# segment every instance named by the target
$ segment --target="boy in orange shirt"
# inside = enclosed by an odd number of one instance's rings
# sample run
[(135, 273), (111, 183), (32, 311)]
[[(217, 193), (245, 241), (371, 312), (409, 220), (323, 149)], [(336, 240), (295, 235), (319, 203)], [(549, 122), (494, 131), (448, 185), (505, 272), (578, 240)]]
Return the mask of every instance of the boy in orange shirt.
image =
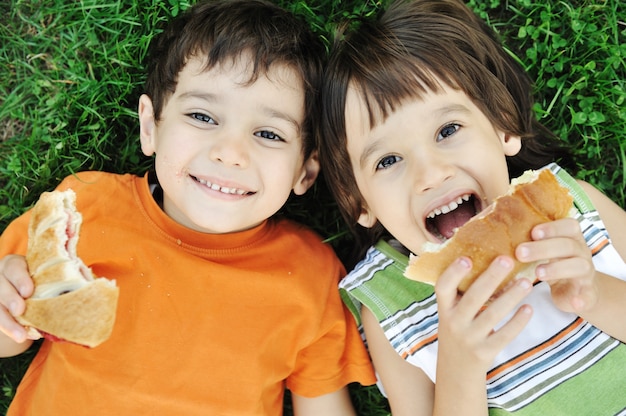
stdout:
[[(93, 349), (45, 340), (18, 389), (7, 415), (214, 414), (281, 415), (285, 386), (291, 390), (295, 415), (354, 415), (346, 386), (351, 381), (369, 385), (375, 381), (368, 357), (353, 322), (340, 301), (336, 284), (345, 271), (331, 249), (307, 228), (274, 215), (292, 193), (304, 194), (317, 178), (319, 164), (311, 130), (312, 102), (321, 79), (323, 47), (303, 22), (273, 4), (262, 1), (220, 1), (198, 4), (177, 18), (152, 43), (145, 94), (139, 100), (140, 140), (144, 154), (154, 156), (155, 170), (142, 177), (85, 171), (65, 179), (56, 189), (72, 188), (77, 193), (77, 207), (84, 217), (77, 253), (96, 275), (115, 279), (120, 291), (116, 322), (111, 339)], [(0, 342), (0, 356), (12, 356), (27, 350), (33, 342), (14, 318), (22, 313), (33, 288), (24, 260), (28, 212), (9, 225), (0, 241)]]

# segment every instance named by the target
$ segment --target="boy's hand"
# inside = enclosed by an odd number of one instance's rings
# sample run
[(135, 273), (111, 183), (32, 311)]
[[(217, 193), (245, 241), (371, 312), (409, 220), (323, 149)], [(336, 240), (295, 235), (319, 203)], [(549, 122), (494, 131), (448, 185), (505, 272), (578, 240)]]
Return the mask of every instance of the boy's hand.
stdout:
[(439, 360), (447, 360), (448, 364), (456, 362), (451, 368), (460, 366), (471, 372), (480, 376), (484, 383), (484, 375), (499, 352), (519, 334), (528, 322), (532, 313), (531, 307), (525, 305), (520, 307), (511, 318), (500, 327), (494, 330), (497, 325), (503, 321), (532, 289), (531, 282), (526, 279), (521, 279), (509, 286), (486, 306), (500, 284), (513, 267), (513, 260), (505, 255), (497, 258), (460, 298), (457, 295), (457, 286), (471, 267), (471, 261), (466, 258), (461, 258), (454, 262), (438, 280), (435, 289), (438, 304), (439, 324)]
[(585, 241), (577, 221), (571, 217), (536, 226), (531, 234), (534, 241), (520, 244), (516, 250), (516, 255), (519, 261), (530, 262), (541, 260), (548, 262), (537, 266), (536, 275), (539, 280), (547, 282), (550, 286), (553, 300), (556, 306), (561, 310), (578, 314), (591, 309), (597, 304), (599, 296), (596, 281), (596, 272), (592, 259), (591, 251)]
[(26, 329), (13, 318), (22, 314), (25, 308), (25, 303), (24, 299), (32, 295), (34, 288), (33, 282), (28, 272), (26, 262), (24, 256), (12, 255), (8, 255), (0, 260), (0, 331), (17, 343), (21, 343), (28, 339)]

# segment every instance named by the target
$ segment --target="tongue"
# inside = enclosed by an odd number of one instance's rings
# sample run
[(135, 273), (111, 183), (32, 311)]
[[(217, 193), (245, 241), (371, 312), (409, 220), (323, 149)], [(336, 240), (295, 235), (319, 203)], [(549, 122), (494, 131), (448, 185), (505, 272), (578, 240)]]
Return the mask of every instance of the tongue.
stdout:
[(453, 236), (455, 229), (463, 225), (475, 215), (475, 210), (471, 203), (463, 203), (456, 209), (446, 214), (437, 215), (434, 219), (434, 224), (443, 236), (448, 239)]

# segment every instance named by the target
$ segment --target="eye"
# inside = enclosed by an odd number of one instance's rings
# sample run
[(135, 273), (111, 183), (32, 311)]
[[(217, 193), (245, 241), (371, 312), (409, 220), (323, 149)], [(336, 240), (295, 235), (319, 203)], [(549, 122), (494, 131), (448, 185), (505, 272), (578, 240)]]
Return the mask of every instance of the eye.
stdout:
[(280, 136), (272, 132), (267, 130), (263, 130), (255, 133), (256, 136), (259, 137), (273, 141), (284, 141), (284, 139)]
[(437, 141), (443, 140), (453, 135), (460, 129), (460, 125), (458, 124), (448, 124), (443, 127), (438, 134)]
[(198, 113), (194, 112), (195, 113), (189, 113), (188, 116), (194, 119), (203, 123), (217, 124), (215, 120), (210, 116), (202, 113)]
[(402, 160), (400, 157), (394, 155), (390, 155), (382, 158), (378, 163), (376, 167), (376, 170), (381, 170), (389, 168), (389, 167), (398, 162)]

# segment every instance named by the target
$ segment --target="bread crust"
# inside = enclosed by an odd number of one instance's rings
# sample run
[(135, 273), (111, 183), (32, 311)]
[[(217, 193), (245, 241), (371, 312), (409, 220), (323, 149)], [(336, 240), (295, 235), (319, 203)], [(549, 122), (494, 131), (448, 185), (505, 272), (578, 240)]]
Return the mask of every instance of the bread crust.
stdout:
[(41, 299), (28, 299), (26, 312), (21, 317), (24, 325), (28, 325), (35, 328), (40, 332), (51, 335), (59, 339), (72, 342), (90, 347), (96, 347), (110, 337), (115, 319), (115, 311), (111, 306), (117, 304), (118, 288), (105, 278), (100, 278), (76, 290), (56, 297)]
[(116, 313), (119, 290), (114, 281), (103, 278), (95, 278), (90, 270), (75, 253), (82, 217), (75, 207), (75, 194), (72, 190), (44, 192), (32, 210), (28, 231), (29, 236), (26, 259), (35, 287), (33, 295), (27, 299), (25, 312), (17, 318), (18, 322), (27, 327), (33, 335), (50, 335), (55, 339), (59, 339), (91, 347), (97, 346), (110, 337), (113, 329)]
[(507, 255), (514, 259), (515, 264), (512, 271), (499, 287), (500, 290), (521, 273), (534, 280), (534, 269), (536, 264), (521, 263), (515, 259), (515, 249), (520, 243), (532, 240), (531, 235), (532, 228), (539, 224), (552, 221), (569, 216), (573, 200), (568, 190), (560, 185), (552, 172), (547, 169), (539, 171), (528, 171), (525, 175), (532, 177), (531, 181), (512, 184), (507, 194), (497, 198), (489, 208), (469, 221), (458, 229), (453, 236), (436, 251), (425, 252), (417, 256), (412, 256), (408, 266), (405, 271), (405, 277), (434, 285), (439, 277), (456, 258), (467, 255), (472, 261), (473, 265), (472, 269), (459, 285), (459, 292), (464, 293), (474, 281), (491, 263), (498, 255)]

